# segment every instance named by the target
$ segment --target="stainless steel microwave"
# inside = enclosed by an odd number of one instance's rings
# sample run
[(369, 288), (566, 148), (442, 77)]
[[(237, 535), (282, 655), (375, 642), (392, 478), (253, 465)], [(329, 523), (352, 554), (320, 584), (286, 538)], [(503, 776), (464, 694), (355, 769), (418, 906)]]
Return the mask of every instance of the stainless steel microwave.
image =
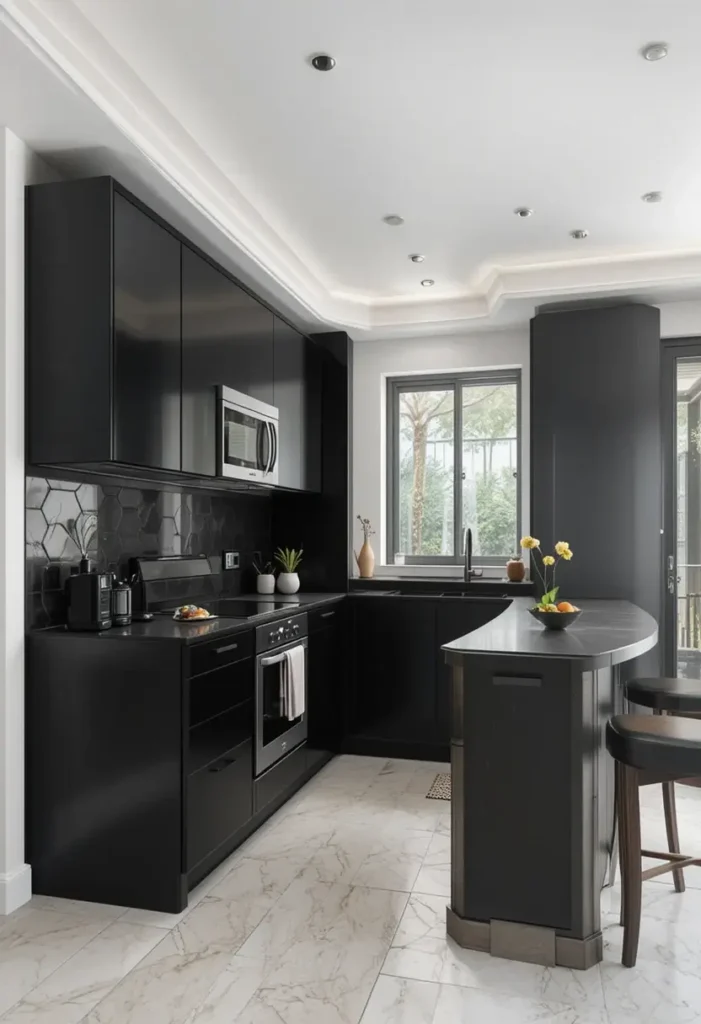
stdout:
[(275, 407), (222, 385), (219, 389), (220, 449), (220, 474), (224, 477), (255, 481), (272, 485), (276, 484), (278, 479), (278, 456), (279, 450), (278, 437), (279, 415)]

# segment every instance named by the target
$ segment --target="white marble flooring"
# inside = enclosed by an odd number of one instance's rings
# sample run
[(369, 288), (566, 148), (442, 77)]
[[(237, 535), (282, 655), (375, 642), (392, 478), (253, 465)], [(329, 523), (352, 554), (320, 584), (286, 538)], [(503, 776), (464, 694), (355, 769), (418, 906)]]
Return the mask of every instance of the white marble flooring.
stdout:
[[(515, 963), (460, 949), (445, 936), (445, 907), (449, 893), (450, 825), (448, 803), (424, 799), (439, 764), (343, 756), (336, 759), (193, 893), (186, 913), (170, 915), (37, 897), (10, 917), (0, 919), (0, 1024), (282, 1024), (685, 1024), (701, 1020), (701, 869), (687, 869), (688, 892), (677, 896), (666, 878), (646, 883), (639, 963), (633, 971), (621, 967), (617, 889), (604, 895), (605, 962), (587, 973)], [(701, 849), (701, 790), (679, 787), (680, 832), (689, 849)], [(656, 786), (644, 791), (644, 841), (665, 844), (660, 790)]]

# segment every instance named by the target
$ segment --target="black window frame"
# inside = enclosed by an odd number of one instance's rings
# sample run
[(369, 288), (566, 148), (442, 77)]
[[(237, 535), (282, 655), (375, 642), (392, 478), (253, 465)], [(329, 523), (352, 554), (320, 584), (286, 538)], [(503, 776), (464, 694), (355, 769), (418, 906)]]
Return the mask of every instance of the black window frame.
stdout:
[(405, 565), (462, 565), (464, 561), (462, 546), (463, 515), (462, 460), (462, 443), (457, 443), (462, 437), (463, 424), (462, 402), (458, 400), (459, 389), (465, 386), (483, 386), (509, 384), (516, 385), (516, 472), (517, 488), (516, 531), (513, 549), (500, 555), (473, 556), (473, 565), (486, 567), (500, 565), (520, 551), (519, 542), (521, 536), (522, 506), (522, 374), (519, 368), (441, 374), (392, 376), (386, 379), (387, 444), (386, 459), (387, 536), (386, 563), (393, 565), (399, 536), (399, 476), (400, 470), (398, 453), (399, 415), (399, 395), (403, 392), (439, 390), (454, 390), (454, 465), (453, 472), (454, 502), (454, 532), (456, 552), (453, 556), (431, 555), (420, 556), (405, 554)]

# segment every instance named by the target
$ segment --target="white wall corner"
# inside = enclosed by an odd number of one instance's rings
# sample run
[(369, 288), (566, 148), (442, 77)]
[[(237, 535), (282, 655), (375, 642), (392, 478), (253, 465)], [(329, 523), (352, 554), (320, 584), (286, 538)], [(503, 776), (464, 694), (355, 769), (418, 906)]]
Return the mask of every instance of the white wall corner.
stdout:
[(31, 897), (31, 870), (25, 862), (24, 710), (25, 560), (25, 456), (24, 391), (25, 185), (55, 178), (49, 168), (12, 132), (0, 125), (0, 914), (8, 914)]
[(31, 866), (24, 864), (12, 873), (7, 873), (0, 875), (0, 916), (8, 915), (29, 901), (32, 895), (31, 872)]

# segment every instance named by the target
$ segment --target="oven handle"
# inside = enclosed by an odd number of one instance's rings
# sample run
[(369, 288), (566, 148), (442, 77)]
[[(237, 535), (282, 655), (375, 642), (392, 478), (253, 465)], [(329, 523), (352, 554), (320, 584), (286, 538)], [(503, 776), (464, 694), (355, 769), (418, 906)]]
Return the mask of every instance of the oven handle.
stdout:
[[(260, 666), (266, 668), (280, 663), (284, 661), (286, 651), (273, 656), (265, 658), (261, 657), (259, 661)], [(286, 649), (290, 650), (297, 646), (305, 648), (305, 644), (298, 644)]]

